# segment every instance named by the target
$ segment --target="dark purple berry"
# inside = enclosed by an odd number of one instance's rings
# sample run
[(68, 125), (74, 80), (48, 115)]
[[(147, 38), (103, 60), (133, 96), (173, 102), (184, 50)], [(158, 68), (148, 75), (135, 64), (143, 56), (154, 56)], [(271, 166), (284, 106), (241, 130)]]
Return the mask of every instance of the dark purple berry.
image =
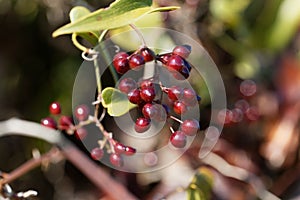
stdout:
[(49, 127), (47, 128), (57, 129), (57, 124), (56, 122), (53, 118), (49, 117), (45, 117), (47, 118), (43, 118), (41, 121), (41, 124), (44, 126)]
[(74, 133), (77, 139), (82, 140), (86, 137), (88, 133), (86, 129), (84, 128), (78, 128)]
[(190, 72), (192, 68), (191, 64), (186, 60), (184, 58), (184, 65), (188, 70)]
[(184, 62), (183, 58), (179, 57), (181, 56), (176, 55), (172, 55), (169, 59), (166, 65), (167, 65), (167, 68), (171, 71), (176, 70), (174, 71), (180, 72), (184, 66)]
[(144, 59), (141, 55), (137, 54), (132, 55), (129, 59), (129, 65), (131, 69), (135, 69), (140, 66), (144, 64), (145, 64), (145, 60)]
[(142, 117), (141, 117), (137, 119), (135, 125), (135, 131), (139, 133), (142, 133), (146, 131), (150, 128), (150, 120), (146, 118)]
[(199, 129), (200, 128), (199, 123), (197, 120), (193, 119), (188, 119), (190, 120), (184, 120), (182, 124), (181, 125), (181, 131), (183, 131), (186, 135), (190, 136), (194, 136), (197, 132)]
[(175, 131), (170, 137), (170, 141), (173, 146), (177, 148), (181, 148), (185, 147), (186, 143), (186, 136), (184, 132), (180, 131)]
[(55, 102), (51, 103), (51, 104), (49, 108), (50, 113), (54, 115), (62, 114), (61, 113), (61, 107), (59, 103), (58, 102)]
[(125, 155), (130, 156), (135, 154), (136, 153), (136, 149), (132, 147), (128, 146), (125, 147), (125, 153), (124, 151)]
[(186, 58), (190, 55), (191, 51), (191, 46), (187, 45), (179, 45), (181, 46), (176, 46), (173, 50), (173, 54), (175, 54), (181, 56), (182, 58)]
[(187, 110), (187, 106), (181, 101), (175, 101), (173, 105), (173, 109), (175, 113), (179, 115), (184, 114)]
[(121, 157), (122, 156), (116, 153), (112, 153), (110, 156), (110, 161), (113, 166), (118, 167), (122, 167), (124, 164), (123, 158)]
[(120, 91), (126, 94), (127, 94), (132, 90), (137, 88), (137, 84), (136, 81), (131, 78), (126, 78), (122, 79), (119, 83), (118, 87)]
[(130, 68), (129, 66), (129, 62), (127, 58), (123, 58), (113, 61), (113, 64), (117, 72), (117, 73), (121, 74), (125, 74)]
[(75, 117), (80, 121), (82, 121), (87, 120), (87, 119), (89, 115), (89, 108), (85, 105), (80, 105), (76, 107), (75, 112)]
[(91, 156), (94, 160), (100, 160), (103, 156), (104, 155), (104, 151), (101, 149), (97, 147), (93, 149), (92, 150), (90, 154)]
[(154, 100), (155, 96), (155, 92), (154, 88), (150, 87), (146, 88), (142, 88), (140, 91), (140, 95), (142, 99), (146, 102), (152, 102)]
[(150, 49), (146, 47), (144, 49), (143, 47), (140, 51), (141, 56), (144, 58), (145, 62), (148, 62), (154, 60), (155, 56), (154, 52)]
[(183, 89), (181, 87), (177, 86), (172, 86), (172, 87), (168, 89), (168, 98), (173, 101), (175, 101), (182, 98), (183, 93)]
[(128, 98), (131, 103), (136, 104), (140, 104), (142, 101), (140, 94), (140, 90), (138, 89), (133, 89), (135, 90), (131, 90), (128, 94)]

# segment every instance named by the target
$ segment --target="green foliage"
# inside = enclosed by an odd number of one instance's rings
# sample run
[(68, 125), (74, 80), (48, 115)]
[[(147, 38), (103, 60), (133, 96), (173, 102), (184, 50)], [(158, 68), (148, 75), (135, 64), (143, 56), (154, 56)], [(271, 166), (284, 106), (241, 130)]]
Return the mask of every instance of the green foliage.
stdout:
[(137, 105), (130, 103), (126, 95), (119, 90), (111, 87), (106, 87), (102, 92), (102, 103), (103, 107), (107, 108), (107, 111), (110, 116), (120, 116), (125, 114), (131, 109)]
[(111, 4), (108, 8), (98, 10), (89, 14), (85, 15), (79, 19), (76, 20), (60, 28), (53, 33), (53, 37), (56, 37), (60, 35), (74, 33), (80, 33), (111, 29), (118, 28), (132, 23), (136, 21), (143, 16), (150, 13), (162, 11), (168, 11), (177, 9), (179, 8), (174, 6), (170, 7), (166, 7), (152, 8), (152, 0), (142, 0), (144, 1), (136, 0), (117, 0)]

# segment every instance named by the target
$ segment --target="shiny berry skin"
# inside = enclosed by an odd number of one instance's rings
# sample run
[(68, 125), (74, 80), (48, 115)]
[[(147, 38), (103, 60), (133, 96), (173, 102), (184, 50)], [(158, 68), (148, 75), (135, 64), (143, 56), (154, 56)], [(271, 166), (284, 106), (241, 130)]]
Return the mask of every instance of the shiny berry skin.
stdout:
[(86, 129), (84, 128), (78, 128), (74, 133), (77, 139), (82, 140), (86, 137), (88, 133)]
[(140, 66), (144, 64), (145, 64), (145, 60), (144, 59), (141, 55), (137, 54), (132, 55), (129, 59), (129, 65), (131, 69), (135, 69)]
[(183, 58), (179, 57), (181, 56), (176, 55), (172, 55), (169, 59), (166, 65), (167, 65), (167, 67), (170, 71), (174, 70), (178, 72), (180, 72), (184, 66), (184, 62)]
[(65, 130), (70, 128), (70, 126), (73, 126), (73, 121), (71, 117), (63, 115), (63, 116), (60, 117), (59, 120), (60, 129)]
[(163, 54), (157, 56), (159, 57), (157, 59), (163, 63), (165, 66), (167, 64), (169, 60), (172, 55), (172, 53), (167, 53)]
[(104, 156), (104, 152), (103, 149), (101, 149), (97, 147), (93, 149), (92, 150), (90, 154), (91, 156), (94, 160), (99, 160)]
[(130, 56), (125, 52), (120, 52), (118, 53), (114, 56), (113, 61), (121, 59), (126, 59)]
[(191, 64), (186, 60), (184, 58), (184, 65), (188, 70), (190, 72), (192, 68)]
[(49, 117), (45, 117), (47, 118), (43, 118), (41, 121), (41, 124), (44, 126), (49, 127), (47, 128), (57, 129), (57, 124), (56, 122), (53, 118)]
[(121, 154), (125, 153), (125, 150), (126, 146), (121, 143), (118, 142), (114, 144), (114, 149), (117, 154)]
[(140, 94), (140, 90), (138, 89), (133, 89), (135, 90), (131, 90), (128, 94), (128, 98), (131, 103), (136, 104), (140, 104), (142, 101)]
[(61, 106), (58, 102), (55, 102), (51, 103), (51, 104), (49, 108), (49, 112), (54, 115), (58, 115), (61, 114)]
[(181, 101), (175, 101), (173, 105), (173, 109), (175, 113), (179, 115), (184, 114), (187, 110), (187, 106)]
[(170, 137), (170, 141), (173, 146), (177, 148), (181, 148), (185, 147), (186, 143), (186, 136), (184, 132), (180, 131), (175, 131)]
[(156, 106), (150, 103), (148, 103), (144, 105), (142, 109), (142, 112), (144, 117), (149, 119), (154, 118), (157, 114), (157, 110)]
[(132, 90), (137, 88), (137, 84), (136, 81), (131, 78), (126, 78), (122, 79), (119, 83), (118, 87), (120, 91), (126, 94), (127, 94)]
[(125, 74), (130, 68), (128, 59), (126, 58), (121, 58), (123, 59), (118, 59), (114, 61), (113, 60), (113, 65), (117, 72), (117, 73), (121, 74)]
[(141, 117), (137, 119), (135, 125), (135, 131), (139, 133), (142, 133), (146, 131), (150, 128), (150, 120), (146, 118), (142, 117)]
[(173, 101), (175, 101), (182, 98), (183, 93), (183, 89), (181, 87), (177, 86), (172, 86), (172, 87), (168, 89), (168, 98)]
[(198, 121), (194, 119), (187, 119), (189, 120), (184, 120), (182, 124), (181, 125), (181, 131), (182, 131), (188, 136), (192, 136), (196, 135), (197, 131), (199, 130), (200, 126)]
[(196, 92), (192, 89), (188, 88), (185, 88), (183, 91), (183, 102), (188, 106), (195, 106), (197, 103), (197, 96)]
[(191, 46), (187, 45), (179, 45), (181, 46), (176, 46), (173, 50), (173, 54), (179, 55), (179, 56), (183, 58), (186, 58), (190, 55), (191, 51)]
[(113, 166), (118, 167), (122, 167), (124, 164), (123, 158), (121, 157), (122, 156), (116, 153), (112, 153), (110, 156), (110, 161)]
[(143, 47), (140, 51), (140, 55), (144, 58), (145, 62), (148, 62), (154, 60), (155, 56), (155, 53), (150, 49), (146, 47), (144, 49)]
[(136, 153), (136, 149), (132, 147), (128, 146), (127, 147), (126, 145), (124, 154), (128, 156), (134, 155)]
[(153, 81), (148, 79), (141, 81), (140, 85), (139, 83), (140, 87), (140, 88), (144, 89), (142, 88), (154, 87)]
[(142, 88), (140, 91), (140, 95), (142, 99), (146, 102), (152, 102), (154, 100), (155, 96), (155, 92), (154, 88), (150, 87), (146, 88)]
[(85, 105), (80, 105), (75, 108), (75, 113), (74, 113), (76, 118), (80, 121), (83, 121), (88, 119), (89, 113), (89, 108)]

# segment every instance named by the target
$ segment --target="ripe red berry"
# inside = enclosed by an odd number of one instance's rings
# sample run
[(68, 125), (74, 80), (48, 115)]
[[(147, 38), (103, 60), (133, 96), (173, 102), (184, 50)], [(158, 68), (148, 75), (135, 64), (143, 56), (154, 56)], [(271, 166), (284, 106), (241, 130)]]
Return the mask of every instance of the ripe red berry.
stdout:
[(125, 155), (130, 156), (135, 154), (136, 153), (136, 149), (132, 147), (128, 146), (126, 146), (125, 149)]
[(71, 125), (72, 127), (73, 125), (73, 121), (71, 117), (63, 115), (63, 116), (60, 117), (59, 120), (60, 129), (65, 130), (69, 129)]
[(84, 128), (78, 128), (74, 133), (77, 139), (82, 140), (86, 137), (88, 133), (86, 129)]
[(54, 115), (57, 115), (61, 113), (61, 106), (58, 102), (55, 102), (51, 103), (51, 104), (49, 108), (50, 113)]
[(135, 131), (139, 133), (142, 133), (146, 131), (150, 128), (150, 120), (146, 118), (142, 117), (141, 117), (137, 119), (135, 125)]
[(161, 61), (165, 66), (167, 64), (169, 60), (172, 55), (172, 53), (168, 53), (164, 54), (158, 55), (158, 60)]
[(190, 55), (191, 51), (191, 46), (187, 45), (179, 45), (181, 46), (176, 46), (173, 50), (173, 54), (175, 54), (181, 56), (182, 58), (186, 58)]
[(181, 101), (175, 101), (173, 105), (173, 109), (175, 113), (179, 115), (184, 114), (187, 110), (187, 106)]
[(133, 89), (135, 90), (131, 90), (128, 94), (128, 98), (131, 103), (136, 104), (140, 104), (142, 101), (140, 94), (140, 90), (138, 89)]
[(175, 101), (182, 98), (183, 93), (183, 89), (181, 87), (177, 86), (172, 86), (172, 87), (168, 89), (168, 98), (173, 101)]
[(141, 89), (142, 88), (154, 87), (153, 80), (149, 79), (147, 79), (142, 81), (141, 81), (140, 85), (139, 83)]
[(181, 56), (176, 55), (172, 55), (169, 59), (166, 65), (167, 65), (167, 67), (170, 71), (174, 70), (178, 72), (180, 72), (184, 66), (184, 62), (183, 58), (179, 57)]
[(184, 120), (182, 124), (181, 125), (181, 131), (183, 131), (186, 135), (190, 136), (194, 136), (197, 132), (199, 128), (200, 128), (199, 123), (197, 120), (193, 119), (188, 119), (190, 120)]
[(185, 88), (183, 91), (183, 102), (188, 106), (195, 106), (197, 103), (197, 96), (196, 92), (192, 89), (188, 88)]
[(75, 112), (75, 116), (79, 121), (83, 121), (87, 119), (89, 115), (89, 108), (85, 105), (80, 105), (76, 107)]
[(53, 118), (49, 117), (45, 117), (47, 118), (43, 118), (41, 121), (41, 124), (44, 126), (54, 129), (57, 129), (57, 123), (56, 122)]
[(123, 158), (121, 157), (122, 156), (116, 153), (112, 153), (110, 156), (110, 161), (113, 166), (118, 167), (122, 167), (124, 164)]
[(121, 52), (117, 53), (114, 57), (113, 60), (124, 59), (126, 59), (130, 56), (125, 52)]
[(173, 146), (177, 148), (181, 148), (185, 147), (186, 143), (186, 136), (184, 132), (180, 131), (175, 131), (170, 137), (170, 141)]
[(103, 157), (104, 153), (103, 149), (101, 149), (97, 147), (93, 149), (92, 150), (90, 154), (91, 156), (94, 160), (99, 160)]
[(121, 154), (125, 153), (125, 148), (127, 147), (123, 144), (118, 142), (114, 144), (114, 149), (117, 154)]
[(126, 94), (127, 94), (132, 90), (137, 88), (137, 84), (136, 81), (131, 78), (126, 78), (122, 79), (119, 83), (118, 87), (120, 91)]
[(154, 88), (150, 87), (146, 88), (142, 88), (140, 91), (140, 95), (142, 99), (146, 102), (152, 102), (154, 100), (155, 96), (155, 92)]
[(155, 117), (157, 114), (157, 110), (156, 106), (150, 103), (148, 103), (144, 105), (142, 109), (142, 112), (145, 118), (151, 119)]
[(144, 58), (145, 62), (148, 62), (154, 60), (155, 56), (155, 53), (150, 49), (146, 47), (144, 49), (143, 47), (140, 51), (141, 56)]
[(140, 66), (144, 64), (145, 64), (145, 60), (144, 59), (141, 55), (137, 54), (132, 55), (129, 59), (129, 65), (131, 69), (135, 69)]
[(121, 74), (125, 74), (129, 69), (129, 62), (127, 58), (128, 56), (128, 54), (124, 52), (119, 52), (121, 53), (118, 53), (114, 56), (113, 61), (113, 65), (118, 73)]

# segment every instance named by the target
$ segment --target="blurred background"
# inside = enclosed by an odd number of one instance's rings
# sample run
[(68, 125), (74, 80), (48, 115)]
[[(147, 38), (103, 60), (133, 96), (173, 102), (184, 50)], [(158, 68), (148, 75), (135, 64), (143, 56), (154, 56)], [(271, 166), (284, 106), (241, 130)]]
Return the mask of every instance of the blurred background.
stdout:
[[(228, 110), (220, 111), (220, 115), (225, 114), (227, 122), (220, 138), (213, 151), (214, 158), (222, 159), (219, 165), (207, 160), (194, 159), (200, 148), (196, 142), (180, 161), (192, 171), (202, 166), (209, 166), (214, 173), (215, 181), (212, 199), (257, 199), (257, 188), (251, 186), (251, 180), (226, 175), (219, 166), (224, 160), (228, 165), (243, 169), (252, 174), (264, 184), (263, 188), (284, 199), (300, 199), (299, 127), (300, 99), (300, 31), (300, 5), (298, 0), (157, 0), (157, 4), (162, 6), (179, 5), (181, 9), (167, 14), (163, 13), (145, 22), (145, 26), (160, 26), (180, 31), (202, 44), (216, 63), (224, 81), (227, 95)], [(58, 101), (62, 104), (64, 114), (71, 114), (72, 87), (82, 60), (80, 53), (73, 45), (68, 34), (54, 39), (51, 35), (54, 30), (69, 21), (68, 14), (72, 6), (83, 5), (92, 10), (109, 5), (113, 1), (104, 1), (38, 0), (0, 0), (0, 42), (0, 121), (15, 117), (38, 122), (48, 114), (48, 107), (51, 102)], [(41, 141), (12, 137), (0, 140), (0, 170), (10, 171), (30, 157), (30, 150), (37, 147), (43, 152), (51, 147)], [(172, 181), (164, 181), (169, 173), (159, 173), (158, 178), (154, 180), (115, 172), (114, 174), (121, 180), (131, 186), (129, 190), (142, 199), (146, 195), (153, 200), (156, 194), (164, 193), (180, 186), (180, 182), (171, 186), (166, 185)], [(41, 191), (42, 195), (41, 199), (89, 199), (85, 195), (62, 197), (56, 194), (63, 193), (43, 173), (38, 170), (26, 178), (14, 184), (20, 190), (29, 185)], [(88, 188), (90, 194), (98, 195), (91, 184), (74, 168), (63, 165), (68, 177), (75, 177), (74, 180), (66, 178), (74, 188), (78, 180)], [(210, 104), (207, 102), (200, 107), (202, 113), (210, 114)], [(203, 132), (207, 127), (209, 117), (204, 116), (201, 122)], [(32, 175), (37, 178), (32, 181)], [(96, 198), (91, 195), (90, 199)]]

